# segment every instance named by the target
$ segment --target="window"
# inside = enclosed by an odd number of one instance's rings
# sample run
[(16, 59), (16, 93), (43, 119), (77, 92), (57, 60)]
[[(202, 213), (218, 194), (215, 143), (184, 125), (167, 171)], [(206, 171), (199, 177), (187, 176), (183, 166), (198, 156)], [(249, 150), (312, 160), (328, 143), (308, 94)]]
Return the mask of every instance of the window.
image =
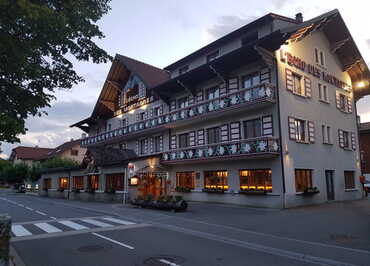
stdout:
[(320, 51), (320, 64), (323, 66), (325, 66), (325, 62), (324, 55), (323, 51)]
[(153, 108), (153, 116), (159, 116), (160, 114), (160, 107), (157, 107)]
[(123, 186), (124, 174), (122, 173), (120, 174), (110, 174), (106, 175), (106, 190), (112, 190), (119, 191), (123, 190)]
[(78, 156), (78, 150), (73, 150), (72, 148), (71, 152), (71, 156)]
[(259, 169), (257, 170), (240, 170), (239, 175), (240, 173), (240, 189), (243, 190), (261, 190), (268, 191), (272, 192), (272, 173), (271, 169)]
[(244, 126), (244, 136), (246, 139), (250, 138), (254, 138), (262, 136), (262, 134), (261, 119), (259, 118), (257, 119), (256, 119), (245, 121), (243, 122)]
[(345, 185), (345, 189), (353, 189), (355, 188), (355, 184), (354, 171), (344, 171), (344, 177)]
[(195, 177), (196, 173), (194, 172), (177, 172), (176, 175), (176, 186), (185, 188), (194, 189), (195, 185)]
[(179, 135), (179, 148), (185, 148), (189, 146), (189, 135), (190, 134), (187, 133)]
[(319, 63), (319, 51), (316, 47), (315, 49), (315, 62), (318, 63)]
[(331, 135), (331, 127), (326, 125), (322, 125), (322, 133), (323, 143), (326, 144), (332, 144)]
[(343, 148), (348, 149), (349, 149), (349, 132), (347, 131), (343, 131)]
[(257, 85), (260, 84), (260, 73), (258, 72), (251, 74), (244, 77), (243, 78), (243, 88), (249, 88)]
[(66, 177), (63, 177), (59, 178), (59, 189), (68, 189), (68, 178)]
[(211, 128), (207, 129), (207, 134), (208, 144), (219, 143), (220, 141), (220, 131), (219, 127), (213, 127), (215, 128)]
[(296, 119), (295, 120), (295, 124), (296, 140), (299, 141), (305, 142), (306, 140), (306, 122), (304, 120)]
[(127, 125), (127, 120), (126, 119), (122, 119), (121, 122), (121, 126), (124, 127)]
[(324, 52), (321, 50), (317, 48), (315, 48), (315, 60), (316, 64), (323, 66), (325, 66), (325, 59)]
[(99, 188), (99, 176), (97, 175), (89, 175), (88, 178), (88, 188), (95, 190), (98, 190)]
[(51, 178), (45, 178), (43, 181), (43, 188), (46, 189), (51, 189)]
[(299, 95), (304, 96), (305, 96), (305, 91), (303, 86), (302, 85), (302, 76), (299, 75), (295, 73), (293, 73), (293, 92)]
[(189, 70), (189, 66), (187, 65), (185, 66), (180, 68), (179, 71), (179, 75), (181, 75), (185, 73)]
[(184, 108), (188, 106), (188, 97), (185, 97), (181, 98), (177, 100), (178, 106), (179, 109)]
[(155, 136), (154, 139), (154, 151), (156, 152), (160, 152), (161, 150), (161, 141), (162, 137), (160, 136)]
[(346, 108), (346, 96), (344, 94), (340, 94), (339, 99), (339, 105), (340, 109), (345, 110)]
[(146, 152), (146, 139), (141, 139), (139, 143), (140, 145), (140, 154), (145, 154)]
[(305, 192), (303, 191), (307, 188), (312, 188), (312, 170), (306, 169), (295, 169), (295, 176), (296, 192)]
[(109, 122), (107, 125), (107, 131), (111, 131), (112, 126)]
[(127, 149), (127, 143), (120, 143), (119, 145), (119, 149), (120, 149), (122, 150)]
[(327, 86), (319, 83), (318, 85), (319, 91), (319, 98), (321, 101), (328, 102), (328, 97)]
[(205, 188), (218, 189), (223, 189), (227, 190), (228, 188), (228, 172), (226, 171), (205, 171), (204, 174), (204, 184)]
[(145, 120), (145, 112), (141, 112), (143, 113), (139, 113), (139, 120), (141, 121)]
[(78, 189), (83, 190), (84, 188), (84, 177), (82, 176), (74, 176), (73, 179), (73, 189)]
[(207, 100), (209, 100), (214, 99), (219, 97), (219, 87), (215, 87), (207, 89), (206, 94)]
[(207, 63), (211, 62), (218, 58), (220, 53), (219, 54), (219, 50), (216, 51), (211, 53), (207, 55)]

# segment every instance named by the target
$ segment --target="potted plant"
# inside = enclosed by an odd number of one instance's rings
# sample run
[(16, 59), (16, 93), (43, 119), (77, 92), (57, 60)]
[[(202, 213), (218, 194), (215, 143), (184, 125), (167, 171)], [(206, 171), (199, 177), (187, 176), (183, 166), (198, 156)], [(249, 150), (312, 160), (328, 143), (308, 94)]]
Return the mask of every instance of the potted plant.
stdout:
[(316, 194), (320, 192), (317, 187), (306, 187), (304, 190), (303, 194), (307, 195), (311, 195)]
[(177, 186), (175, 189), (176, 192), (187, 193), (191, 192), (191, 188), (185, 187)]
[(263, 195), (267, 194), (268, 191), (263, 189), (255, 189), (251, 188), (243, 189), (241, 188), (239, 192), (239, 193), (243, 194), (256, 195)]
[(217, 187), (213, 188), (206, 188), (202, 189), (203, 192), (210, 193), (224, 193), (225, 191), (226, 190), (222, 188), (218, 188)]

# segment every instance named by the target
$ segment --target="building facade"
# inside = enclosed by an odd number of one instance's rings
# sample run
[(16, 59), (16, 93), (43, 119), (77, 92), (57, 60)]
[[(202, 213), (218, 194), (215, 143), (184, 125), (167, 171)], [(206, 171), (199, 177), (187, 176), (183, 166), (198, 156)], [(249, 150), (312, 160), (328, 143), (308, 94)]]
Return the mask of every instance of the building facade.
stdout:
[[(89, 136), (81, 142), (88, 150), (109, 148), (135, 154), (120, 164), (120, 178), (124, 184), (119, 188), (129, 192), (129, 197), (152, 195), (179, 194), (188, 200), (205, 201), (280, 208), (319, 203), (331, 200), (349, 200), (361, 198), (360, 165), (355, 102), (369, 91), (369, 72), (338, 11), (334, 10), (304, 22), (300, 13), (293, 19), (270, 13), (206, 46), (162, 70), (138, 61), (120, 55), (116, 56), (93, 112), (90, 117), (74, 125), (87, 132)], [(107, 183), (111, 174), (109, 168), (95, 163), (94, 168), (98, 184)], [(85, 183), (85, 188), (92, 186)]]

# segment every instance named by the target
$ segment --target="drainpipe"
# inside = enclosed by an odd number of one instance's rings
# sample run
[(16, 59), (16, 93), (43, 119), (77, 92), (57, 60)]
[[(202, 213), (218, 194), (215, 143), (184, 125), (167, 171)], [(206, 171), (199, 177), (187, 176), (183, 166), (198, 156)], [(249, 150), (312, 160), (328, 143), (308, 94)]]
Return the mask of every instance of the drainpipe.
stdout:
[(68, 192), (67, 197), (68, 201), (70, 197), (71, 181), (70, 183), (71, 179), (71, 170), (69, 170), (68, 185)]
[(282, 200), (283, 209), (285, 209), (285, 195), (286, 191), (285, 178), (285, 171), (284, 164), (282, 136), (281, 118), (280, 109), (279, 89), (279, 82), (278, 63), (276, 57), (274, 61), (275, 62), (276, 86), (276, 95), (278, 111), (278, 116), (279, 132), (280, 150), (280, 157), (282, 173), (283, 196), (283, 202)]
[(126, 204), (127, 203), (128, 195), (128, 173), (127, 169), (128, 165), (127, 163), (124, 171), (123, 183), (124, 185), (123, 200), (123, 204)]

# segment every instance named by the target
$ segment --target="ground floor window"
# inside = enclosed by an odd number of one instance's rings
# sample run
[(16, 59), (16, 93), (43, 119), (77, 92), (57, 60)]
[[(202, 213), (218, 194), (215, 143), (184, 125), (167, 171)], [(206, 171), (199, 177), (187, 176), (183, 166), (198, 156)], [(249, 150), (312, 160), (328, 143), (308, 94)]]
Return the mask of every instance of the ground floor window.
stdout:
[(73, 189), (78, 189), (83, 190), (84, 188), (84, 177), (82, 176), (74, 176), (73, 179)]
[(68, 189), (68, 178), (66, 177), (63, 177), (59, 178), (59, 189)]
[(295, 169), (295, 176), (296, 192), (303, 192), (308, 188), (312, 188), (312, 170), (310, 169)]
[(228, 188), (228, 172), (224, 170), (220, 170), (222, 171), (205, 171), (204, 174), (204, 184), (205, 188), (214, 189), (223, 189), (227, 190)]
[(46, 189), (51, 189), (51, 178), (45, 178), (43, 181), (43, 188)]
[(97, 190), (99, 189), (99, 176), (97, 175), (92, 175), (88, 176), (88, 186), (90, 189)]
[(112, 189), (116, 191), (121, 191), (125, 188), (123, 188), (123, 184), (124, 174), (109, 174), (107, 175), (106, 176), (106, 190), (110, 190)]
[(355, 177), (354, 171), (344, 171), (344, 177), (345, 185), (345, 189), (354, 189), (355, 187), (355, 180), (354, 175)]
[(261, 190), (265, 191), (272, 192), (272, 173), (271, 169), (259, 169), (249, 170), (243, 169), (245, 170), (240, 170), (240, 189), (243, 190)]
[(179, 187), (185, 188), (194, 189), (195, 185), (194, 186), (195, 180), (195, 172), (177, 172), (176, 175), (176, 186)]

